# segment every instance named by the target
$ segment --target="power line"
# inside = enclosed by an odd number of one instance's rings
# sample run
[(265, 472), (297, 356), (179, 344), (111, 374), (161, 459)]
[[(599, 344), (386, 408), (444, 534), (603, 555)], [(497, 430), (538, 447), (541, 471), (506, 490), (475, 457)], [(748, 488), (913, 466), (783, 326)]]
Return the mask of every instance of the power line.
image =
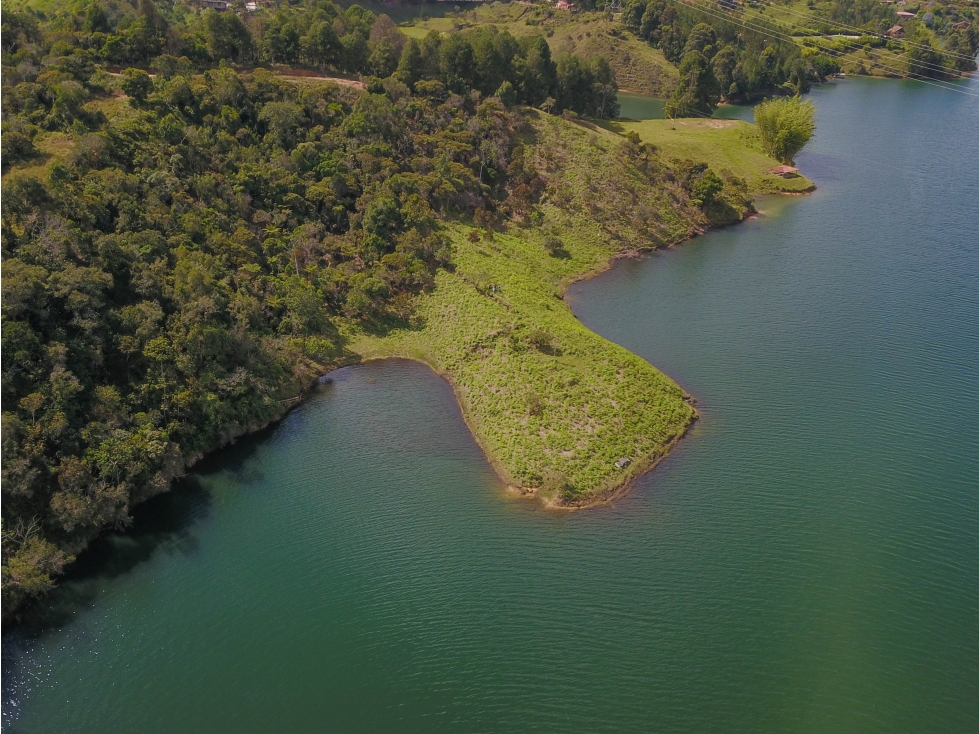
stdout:
[[(781, 34), (770, 29), (756, 26), (743, 19), (739, 23), (736, 16), (722, 15), (713, 11), (713, 7), (706, 7), (693, 0), (684, 0), (683, 4), (697, 11), (714, 18), (726, 21), (750, 31), (778, 40), (795, 43), (794, 38), (785, 34)], [(954, 86), (949, 86), (909, 70), (905, 72), (877, 61), (878, 65), (882, 68), (893, 73), (897, 76), (901, 76), (905, 74), (909, 77), (921, 82), (943, 89), (970, 96), (979, 97), (979, 95), (967, 91)], [(844, 56), (831, 49), (820, 48), (828, 55), (838, 59)]]
[[(764, 26), (760, 26), (743, 18), (739, 23), (729, 15), (722, 15), (715, 12), (712, 6), (708, 7), (698, 3), (694, 0), (684, 0), (684, 4), (694, 8), (712, 17), (726, 21), (749, 30), (781, 40), (795, 43), (795, 38), (786, 31), (780, 33)], [(929, 78), (909, 70), (907, 71), (882, 63), (878, 60), (878, 66), (898, 76), (908, 75), (921, 81), (935, 84), (935, 82), (926, 82)], [(835, 58), (843, 58), (842, 54), (850, 52), (842, 52), (819, 46), (821, 51)], [(854, 51), (862, 47), (855, 44), (845, 44)], [(946, 72), (946, 68), (933, 65), (936, 71)], [(915, 62), (919, 66), (927, 66), (928, 62)], [(943, 87), (957, 91), (961, 91), (954, 87)], [(935, 86), (944, 86), (939, 83)]]
[[(731, 16), (717, 14), (712, 7), (709, 8), (699, 4), (694, 0), (685, 0), (684, 3), (712, 17), (728, 21), (735, 25), (739, 25), (747, 30), (752, 30), (760, 34), (765, 35), (781, 40), (795, 43), (795, 38), (784, 31), (782, 33), (750, 22), (743, 18), (740, 24), (730, 18)], [(963, 91), (953, 87), (947, 87), (935, 81), (927, 81), (931, 78), (914, 72), (909, 68), (907, 72), (901, 69), (882, 63), (878, 60), (877, 62), (880, 67), (898, 76), (907, 75), (922, 81), (956, 91)], [(849, 52), (842, 52), (820, 46), (819, 50), (835, 58), (843, 58), (844, 54)], [(947, 69), (932, 64), (934, 70), (946, 73)], [(862, 47), (855, 44), (844, 44), (855, 51)], [(917, 62), (916, 65), (921, 66), (930, 65), (926, 62)]]
[[(804, 20), (817, 21), (845, 30), (855, 31), (867, 36), (872, 36), (877, 38), (886, 39), (886, 36), (877, 32), (839, 22), (801, 11), (794, 10), (787, 7), (777, 6), (778, 11), (798, 17)], [(929, 44), (925, 44), (902, 40), (906, 46), (941, 52), (945, 55), (964, 60), (975, 61), (975, 57), (935, 48)], [(769, 3), (765, 3), (770, 7), (774, 7)]]
[[(941, 50), (925, 44), (917, 44), (909, 41), (905, 41), (905, 45), (928, 50), (948, 56), (952, 56), (968, 60), (974, 60), (969, 57), (951, 52), (945, 52)], [(915, 61), (913, 65), (922, 68), (929, 68), (934, 71), (944, 74), (948, 74), (950, 70), (943, 65), (933, 63), (924, 61)], [(865, 35), (877, 38), (886, 38), (885, 36), (843, 24), (836, 24), (839, 28), (857, 31)], [(845, 46), (855, 51), (862, 47), (854, 43), (845, 43)], [(900, 73), (900, 70), (890, 67), (884, 67), (896, 73)], [(805, 18), (809, 18), (826, 21), (815, 16), (801, 16)], [(829, 53), (833, 50), (819, 46), (820, 49)], [(775, 21), (769, 21), (766, 17), (765, 21), (778, 26), (779, 24)], [(956, 70), (955, 73), (961, 77), (961, 73)], [(784, 11), (791, 13), (794, 11), (786, 10)], [(909, 59), (909, 67), (912, 65)], [(760, 16), (758, 20), (763, 20)], [(789, 34), (788, 30), (785, 34)]]

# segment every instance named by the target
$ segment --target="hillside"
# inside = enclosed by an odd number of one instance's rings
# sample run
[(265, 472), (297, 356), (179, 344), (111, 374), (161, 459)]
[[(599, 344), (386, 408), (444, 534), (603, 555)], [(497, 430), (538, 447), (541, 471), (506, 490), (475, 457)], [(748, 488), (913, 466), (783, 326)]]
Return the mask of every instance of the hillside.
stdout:
[(639, 39), (618, 21), (598, 12), (573, 13), (543, 4), (508, 4), (493, 2), (449, 16), (414, 22), (401, 28), (410, 37), (421, 38), (432, 30), (445, 33), (490, 25), (509, 32), (518, 38), (534, 34), (544, 34), (554, 56), (564, 53), (573, 53), (584, 58), (605, 57), (614, 68), (620, 88), (658, 97), (668, 96), (675, 86), (678, 76), (677, 68), (664, 58), (662, 52)]
[(617, 90), (608, 67), (596, 59), (552, 58), (542, 37), (521, 44), (503, 33), (430, 35), (420, 44), (404, 37), (391, 20), (354, 6), (342, 11), (327, 0), (313, 0), (248, 27), (237, 14), (143, 2), (110, 15), (97, 3), (48, 18), (21, 10), (4, 13), (3, 98), (3, 598), (5, 615), (46, 590), (77, 553), (106, 528), (127, 524), (132, 506), (166, 489), (200, 457), (278, 419), (320, 375), (338, 365), (397, 354), (423, 359), (451, 381), (475, 436), (508, 483), (557, 505), (584, 506), (607, 498), (664, 455), (697, 415), (684, 391), (646, 362), (583, 328), (560, 298), (569, 282), (605, 268), (614, 257), (674, 244), (714, 225), (734, 224), (749, 212), (755, 173), (775, 161), (735, 155), (739, 137), (715, 138), (710, 127), (645, 143), (648, 131), (604, 129), (586, 118), (602, 116)]

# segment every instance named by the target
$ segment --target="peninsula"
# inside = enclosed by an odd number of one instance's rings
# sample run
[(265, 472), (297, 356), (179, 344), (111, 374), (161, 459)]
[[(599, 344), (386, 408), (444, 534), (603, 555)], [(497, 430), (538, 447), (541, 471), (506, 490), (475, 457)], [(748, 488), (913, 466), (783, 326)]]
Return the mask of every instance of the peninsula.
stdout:
[[(526, 153), (545, 182), (533, 226), (511, 225), (501, 232), (453, 224), (454, 268), (438, 272), (435, 289), (420, 298), (415, 323), (378, 334), (352, 329), (347, 347), (358, 359), (405, 357), (423, 361), (451, 382), (472, 432), (505, 482), (556, 507), (583, 507), (607, 500), (664, 457), (697, 417), (694, 401), (673, 380), (639, 357), (584, 328), (561, 299), (567, 284), (602, 271), (616, 258), (675, 245), (712, 225), (737, 222), (750, 211), (750, 194), (809, 191), (814, 185), (802, 176), (784, 179), (769, 172), (779, 163), (762, 152), (750, 124), (725, 120), (684, 120), (668, 137), (669, 121), (611, 123), (604, 128), (524, 109), (520, 113), (531, 125)], [(677, 179), (677, 156), (696, 156), (698, 150), (714, 157), (725, 187), (705, 211)], [(612, 130), (635, 131), (657, 140), (659, 146), (633, 142)]]

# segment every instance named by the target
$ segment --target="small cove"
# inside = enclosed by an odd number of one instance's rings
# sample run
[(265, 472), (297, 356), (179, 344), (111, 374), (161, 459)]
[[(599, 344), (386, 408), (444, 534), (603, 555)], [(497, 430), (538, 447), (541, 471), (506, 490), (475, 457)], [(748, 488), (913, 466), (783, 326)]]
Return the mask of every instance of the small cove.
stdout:
[(571, 514), (551, 513), (507, 495), (468, 433), (448, 385), (422, 365), (394, 360), (341, 370), (278, 426), (209, 459), (172, 493), (138, 509), (134, 530), (103, 539), (49, 602), (44, 626), (4, 637), (4, 726), (10, 732), (511, 731), (850, 731), (967, 732), (979, 725), (979, 372), (978, 154), (979, 108), (974, 98), (914, 83), (850, 80), (816, 89), (819, 135), (798, 164), (820, 187), (811, 197), (763, 200), (761, 217), (638, 261), (619, 261), (607, 274), (573, 287), (567, 298), (584, 324), (651, 361), (698, 398), (703, 418), (672, 456), (609, 508)]

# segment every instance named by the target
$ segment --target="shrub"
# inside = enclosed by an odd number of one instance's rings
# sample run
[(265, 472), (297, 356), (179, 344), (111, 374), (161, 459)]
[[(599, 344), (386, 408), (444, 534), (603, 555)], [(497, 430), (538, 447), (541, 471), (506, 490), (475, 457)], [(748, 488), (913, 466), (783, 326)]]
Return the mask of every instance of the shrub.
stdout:
[(528, 343), (540, 351), (546, 351), (551, 348), (553, 341), (553, 336), (544, 329), (536, 328), (529, 332), (527, 339)]
[(561, 239), (553, 235), (545, 238), (544, 245), (545, 250), (547, 251), (549, 255), (554, 256), (558, 255), (563, 249), (563, 243)]

